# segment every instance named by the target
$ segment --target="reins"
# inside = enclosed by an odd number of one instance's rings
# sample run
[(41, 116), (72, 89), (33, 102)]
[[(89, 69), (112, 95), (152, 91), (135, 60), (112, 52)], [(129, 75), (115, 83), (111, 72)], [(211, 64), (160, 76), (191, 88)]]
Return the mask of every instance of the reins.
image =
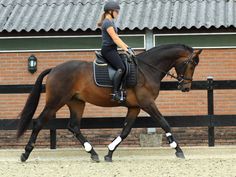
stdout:
[(177, 81), (178, 79), (178, 77), (170, 73), (169, 71), (167, 72), (159, 68), (148, 63), (141, 60), (138, 60), (150, 67), (157, 71), (161, 72), (171, 77), (172, 78), (176, 79)]
[[(183, 75), (183, 74), (180, 76), (175, 76), (175, 75), (170, 73), (169, 71), (165, 71), (161, 69), (158, 67), (152, 65), (142, 60), (137, 60), (140, 61), (150, 67), (157, 71), (158, 71), (165, 74), (165, 75), (170, 76), (170, 77), (175, 79), (180, 83), (181, 83), (185, 80), (187, 80), (191, 82), (192, 80), (193, 79), (187, 78), (186, 79)], [(194, 64), (195, 66), (196, 64), (193, 60), (192, 62), (192, 58), (194, 54), (193, 52), (188, 58), (187, 60), (183, 62), (184, 64), (184, 66), (190, 62)]]

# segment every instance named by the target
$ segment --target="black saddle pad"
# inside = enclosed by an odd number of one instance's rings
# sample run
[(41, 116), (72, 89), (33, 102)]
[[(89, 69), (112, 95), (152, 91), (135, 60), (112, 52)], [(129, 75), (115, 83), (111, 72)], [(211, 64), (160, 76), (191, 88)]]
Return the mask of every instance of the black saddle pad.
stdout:
[[(116, 70), (109, 65), (107, 63), (102, 57), (100, 54), (97, 54), (97, 60), (96, 58), (93, 64), (94, 76), (94, 78), (96, 85), (103, 87), (113, 87), (113, 78), (116, 71)], [(125, 78), (123, 81), (123, 87), (133, 87), (137, 85), (137, 68), (136, 63), (125, 54), (120, 54), (121, 57), (126, 67), (126, 71)]]

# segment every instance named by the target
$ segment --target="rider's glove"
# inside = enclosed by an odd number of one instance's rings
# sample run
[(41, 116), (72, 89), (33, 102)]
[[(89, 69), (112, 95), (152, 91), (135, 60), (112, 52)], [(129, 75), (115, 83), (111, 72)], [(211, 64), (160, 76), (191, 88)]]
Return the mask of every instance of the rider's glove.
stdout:
[(135, 53), (133, 49), (129, 47), (126, 49), (128, 49), (127, 53), (129, 53), (127, 54), (133, 57), (135, 57)]

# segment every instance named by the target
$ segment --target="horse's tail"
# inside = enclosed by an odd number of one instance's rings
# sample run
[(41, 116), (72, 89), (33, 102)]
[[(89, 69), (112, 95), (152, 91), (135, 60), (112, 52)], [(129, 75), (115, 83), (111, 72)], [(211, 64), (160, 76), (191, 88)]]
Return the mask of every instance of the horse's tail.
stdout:
[(53, 68), (51, 68), (43, 71), (38, 77), (32, 90), (30, 94), (22, 111), (19, 116), (20, 117), (20, 121), (18, 126), (17, 137), (18, 138), (22, 136), (29, 126), (30, 123), (35, 112), (39, 102), (40, 96), (42, 90), (42, 86), (43, 78), (48, 74), (49, 74), (52, 69)]

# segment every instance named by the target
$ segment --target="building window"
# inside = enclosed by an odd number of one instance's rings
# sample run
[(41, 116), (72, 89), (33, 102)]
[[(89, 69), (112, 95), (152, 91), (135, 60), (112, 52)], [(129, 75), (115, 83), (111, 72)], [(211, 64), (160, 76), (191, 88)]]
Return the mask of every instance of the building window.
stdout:
[(155, 46), (163, 44), (177, 43), (184, 44), (188, 45), (194, 48), (236, 48), (236, 33), (191, 33), (188, 33), (184, 34), (154, 34), (154, 44)]
[[(78, 51), (97, 50), (101, 49), (101, 35), (89, 35), (87, 36), (32, 36), (10, 37), (0, 37), (0, 52), (19, 52), (36, 51), (34, 52), (41, 51)], [(145, 47), (145, 35), (140, 34), (142, 35), (136, 34), (138, 35), (120, 35), (120, 36), (127, 44), (135, 49), (144, 49)]]

